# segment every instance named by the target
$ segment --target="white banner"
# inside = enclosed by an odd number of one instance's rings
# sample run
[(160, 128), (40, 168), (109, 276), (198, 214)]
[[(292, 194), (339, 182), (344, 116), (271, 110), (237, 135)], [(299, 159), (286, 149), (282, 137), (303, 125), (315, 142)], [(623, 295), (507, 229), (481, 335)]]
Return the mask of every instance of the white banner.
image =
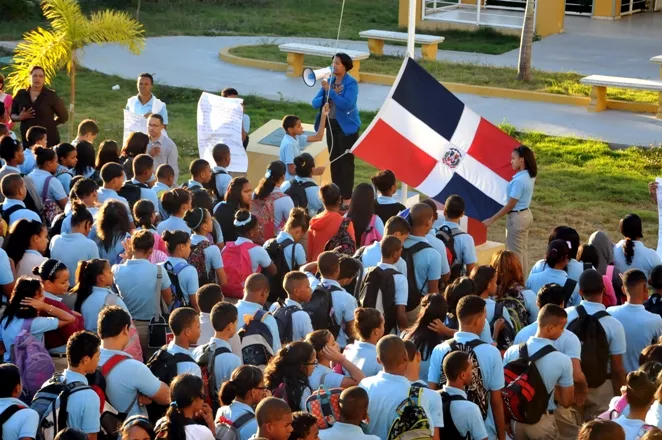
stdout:
[(211, 154), (215, 144), (223, 143), (229, 146), (231, 154), (231, 164), (226, 170), (236, 172), (246, 172), (248, 165), (247, 153), (242, 144), (242, 124), (243, 114), (242, 99), (234, 98), (227, 98), (203, 92), (198, 102), (197, 115), (197, 128), (199, 156), (209, 162), (212, 167), (216, 165)]
[(147, 134), (147, 120), (143, 115), (131, 112), (125, 109), (124, 110), (124, 124), (123, 141), (123, 145), (126, 144), (127, 139), (132, 132), (141, 132)]

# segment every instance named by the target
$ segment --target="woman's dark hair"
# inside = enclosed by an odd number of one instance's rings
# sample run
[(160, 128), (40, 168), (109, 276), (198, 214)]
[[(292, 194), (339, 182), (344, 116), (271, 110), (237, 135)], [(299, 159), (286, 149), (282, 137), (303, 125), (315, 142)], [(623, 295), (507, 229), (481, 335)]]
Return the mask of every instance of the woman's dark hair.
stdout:
[(367, 230), (374, 215), (375, 203), (375, 194), (372, 185), (365, 183), (359, 183), (354, 189), (351, 199), (347, 218), (351, 219), (354, 227), (355, 235), (355, 241), (357, 245), (362, 243), (361, 237)]
[(20, 371), (17, 366), (11, 363), (0, 363), (0, 375), (3, 379), (0, 383), (0, 398), (8, 398), (12, 397), (15, 389), (21, 382)]
[(280, 161), (273, 161), (268, 167), (265, 176), (259, 182), (257, 187), (254, 192), (254, 197), (258, 199), (263, 200), (272, 193), (278, 182), (285, 176), (286, 168), (285, 164)]
[(58, 432), (54, 440), (88, 440), (87, 434), (77, 429), (67, 427)]
[(170, 385), (170, 397), (171, 403), (164, 418), (165, 423), (160, 424), (156, 431), (157, 438), (167, 440), (177, 440), (186, 439), (185, 426), (189, 423), (182, 410), (191, 406), (197, 398), (203, 397), (203, 382), (201, 378), (191, 374), (186, 373), (181, 375), (176, 376)]
[(354, 327), (355, 333), (365, 340), (369, 339), (373, 331), (381, 326), (384, 319), (381, 312), (379, 310), (372, 308), (365, 308), (361, 307), (354, 310)]
[(95, 152), (94, 148), (92, 144), (86, 141), (81, 141), (76, 144), (77, 156), (77, 162), (74, 168), (75, 174), (79, 175), (83, 175), (87, 172), (88, 168), (95, 168)]
[(189, 191), (185, 189), (181, 188), (176, 188), (171, 190), (164, 192), (161, 197), (162, 206), (165, 211), (170, 215), (175, 214), (180, 211), (181, 207), (185, 204), (191, 201), (191, 196)]
[(179, 230), (173, 231), (165, 230), (162, 235), (162, 239), (167, 243), (167, 249), (170, 254), (174, 253), (177, 247), (177, 246), (188, 243), (190, 240), (190, 235), (186, 232)]
[(112, 200), (107, 200), (100, 209), (96, 223), (96, 231), (97, 235), (101, 240), (103, 247), (108, 251), (112, 249), (116, 242), (124, 240), (126, 234), (130, 232), (131, 228), (127, 209), (125, 205), (118, 201)]
[(577, 440), (626, 440), (624, 429), (619, 424), (613, 421), (609, 420), (595, 419), (584, 424), (581, 428), (578, 435)]
[(554, 240), (560, 240), (570, 243), (569, 247), (568, 256), (571, 259), (576, 259), (578, 251), (580, 244), (580, 237), (578, 233), (574, 228), (567, 226), (557, 226), (548, 237), (548, 243)]
[(133, 216), (135, 224), (143, 229), (150, 230), (154, 228), (152, 221), (153, 214), (155, 213), (155, 208), (152, 202), (146, 199), (142, 199), (137, 201), (134, 205), (133, 210)]
[(54, 147), (54, 149), (57, 155), (59, 161), (66, 158), (71, 152), (77, 150), (74, 146), (69, 143), (61, 143)]
[(75, 200), (71, 205), (71, 226), (72, 228), (79, 225), (89, 221), (90, 223), (94, 222), (93, 216), (84, 204)]
[(328, 330), (316, 330), (307, 335), (304, 341), (312, 345), (315, 350), (317, 359), (320, 359), (323, 349), (327, 346), (329, 339), (333, 337), (333, 334)]
[(653, 361), (662, 363), (662, 345), (658, 343), (647, 346), (643, 349), (640, 354), (639, 359), (639, 364), (640, 366), (648, 362), (652, 362)]
[(444, 340), (442, 336), (436, 332), (428, 328), (433, 321), (438, 320), (445, 322), (448, 309), (446, 301), (440, 293), (430, 294), (422, 298), (421, 303), (421, 308), (416, 321), (413, 326), (407, 329), (404, 339), (409, 340), (414, 343), (421, 354), (423, 360), (429, 359), (434, 348)]
[(120, 163), (119, 154), (119, 147), (117, 143), (113, 140), (105, 140), (100, 144), (98, 153), (95, 162), (95, 168), (100, 171), (103, 166), (107, 163)]
[(129, 430), (135, 426), (136, 426), (144, 430), (147, 434), (150, 440), (155, 440), (155, 434), (154, 429), (151, 423), (147, 417), (142, 415), (134, 415), (134, 416), (127, 418), (124, 422), (122, 426), (122, 440), (128, 440)]
[(320, 196), (325, 207), (334, 207), (340, 205), (342, 201), (342, 196), (339, 187), (332, 183), (323, 185), (319, 190)]
[(9, 233), (4, 242), (3, 247), (9, 258), (13, 260), (16, 265), (19, 263), (30, 246), (30, 242), (33, 236), (41, 234), (47, 227), (40, 222), (35, 220), (21, 219), (12, 224), (9, 229)]
[(558, 263), (567, 258), (569, 258), (569, 249), (566, 241), (558, 239), (551, 241), (548, 245), (546, 253), (545, 262), (548, 267), (554, 268)]
[(496, 270), (490, 266), (485, 265), (481, 265), (474, 268), (471, 274), (471, 278), (475, 284), (476, 294), (479, 295), (487, 290), (489, 285), (491, 281), (496, 275)]
[[(497, 278), (497, 297), (502, 298), (509, 295), (517, 294), (519, 288), (524, 288), (524, 278), (522, 265), (517, 255), (511, 251), (504, 250), (500, 250), (492, 256), (490, 264), (496, 270)], [(520, 297), (518, 295), (512, 297)]]
[(650, 381), (656, 384), (656, 388), (658, 388), (662, 379), (661, 372), (662, 374), (662, 363), (654, 361), (650, 361), (645, 363), (638, 368), (638, 371), (641, 371), (645, 373), (649, 381)]
[(257, 217), (253, 216), (249, 211), (243, 209), (239, 209), (235, 214), (235, 222), (244, 222), (250, 219), (247, 224), (240, 226), (234, 226), (237, 234), (242, 237), (245, 237), (247, 234), (258, 226), (258, 222)]
[(36, 163), (39, 168), (43, 167), (47, 163), (56, 160), (57, 156), (55, 151), (52, 149), (38, 146), (34, 149), (34, 153), (36, 157)]
[(620, 232), (625, 237), (625, 241), (622, 246), (622, 249), (625, 255), (627, 265), (631, 265), (633, 260), (635, 247), (634, 241), (641, 240), (643, 237), (642, 225), (641, 218), (635, 214), (627, 214), (620, 222)]
[(234, 210), (241, 209), (249, 209), (249, 206), (243, 203), (242, 195), (241, 195), (244, 185), (249, 183), (248, 179), (244, 177), (234, 177), (228, 187), (225, 196), (225, 202), (232, 206)]
[(309, 228), (310, 218), (306, 209), (299, 207), (294, 207), (290, 212), (289, 216), (285, 225), (285, 228), (295, 228), (300, 227), (305, 233)]
[(199, 232), (201, 227), (205, 220), (207, 216), (211, 217), (210, 213), (206, 209), (200, 208), (194, 208), (194, 209), (187, 211), (184, 217), (184, 220), (189, 227), (195, 232)]
[(192, 202), (192, 209), (198, 208), (202, 208), (206, 210), (211, 214), (213, 213), (214, 201), (208, 191), (198, 191), (191, 192)]
[(27, 298), (34, 298), (42, 290), (40, 281), (34, 278), (20, 277), (15, 284), (10, 300), (3, 314), (1, 319), (5, 319), (4, 324), (5, 330), (14, 318), (25, 319), (32, 319), (38, 316), (37, 310), (32, 307), (22, 305), (21, 302)]
[(371, 179), (372, 183), (380, 193), (388, 192), (396, 183), (396, 178), (394, 174), (391, 170), (383, 170), (374, 175)]
[(596, 247), (592, 245), (588, 244), (583, 244), (579, 246), (577, 254), (577, 260), (586, 263), (590, 263), (593, 267), (597, 269), (600, 263), (600, 257)]
[(456, 307), (460, 299), (468, 295), (472, 295), (477, 294), (475, 283), (468, 277), (461, 277), (454, 280), (451, 284), (446, 287), (444, 294), (445, 299), (448, 305), (448, 310), (447, 314), (457, 319)]
[(535, 178), (537, 175), (537, 165), (534, 153), (529, 147), (525, 146), (519, 146), (513, 150), (522, 158), (524, 159), (525, 164), (525, 168), (529, 174), (531, 178)]
[(292, 414), (292, 428), (293, 430), (289, 436), (288, 440), (298, 440), (305, 439), (310, 433), (312, 427), (317, 424), (317, 419), (314, 415), (304, 411), (297, 411)]
[(316, 352), (312, 345), (303, 341), (299, 341), (288, 344), (281, 348), (269, 362), (264, 372), (266, 386), (273, 392), (282, 384), (284, 384), (286, 400), (293, 411), (300, 411), (300, 401), (304, 391), (307, 387), (310, 390), (309, 380), (304, 368), (311, 360), (316, 357)]
[(345, 68), (348, 73), (353, 67), (353, 61), (349, 55), (345, 53), (341, 52), (337, 53), (336, 53), (334, 57), (339, 59), (341, 63)]
[(252, 390), (258, 387), (260, 383), (264, 380), (264, 376), (262, 372), (258, 367), (251, 365), (244, 365), (235, 369), (232, 374), (231, 379), (222, 384), (218, 397), (222, 405), (230, 405), (237, 397), (244, 398)]
[(641, 409), (652, 403), (656, 390), (655, 382), (650, 381), (645, 372), (641, 371), (635, 371), (629, 373), (627, 376), (625, 393), (627, 401), (631, 406), (632, 408)]
[(93, 288), (97, 282), (97, 277), (102, 274), (109, 264), (108, 260), (102, 259), (93, 259), (88, 261), (84, 260), (80, 261), (76, 270), (76, 285), (70, 290), (76, 294), (76, 299), (74, 307), (75, 311), (80, 312), (82, 304), (91, 295)]
[(99, 189), (97, 183), (90, 179), (86, 178), (82, 176), (75, 176), (79, 178), (72, 186), (70, 193), (70, 198), (81, 200), (86, 197), (95, 192)]
[(43, 281), (49, 281), (53, 282), (56, 278), (59, 272), (68, 269), (66, 265), (58, 260), (54, 259), (48, 259), (41, 263), (40, 265), (33, 268), (32, 273), (37, 276)]
[(147, 134), (140, 132), (131, 132), (121, 150), (120, 157), (126, 158), (138, 156), (140, 154), (145, 154), (149, 143), (149, 138)]
[(302, 153), (295, 157), (293, 161), (295, 168), (296, 175), (303, 178), (311, 178), (313, 170), (315, 167), (315, 162), (313, 157), (308, 153)]

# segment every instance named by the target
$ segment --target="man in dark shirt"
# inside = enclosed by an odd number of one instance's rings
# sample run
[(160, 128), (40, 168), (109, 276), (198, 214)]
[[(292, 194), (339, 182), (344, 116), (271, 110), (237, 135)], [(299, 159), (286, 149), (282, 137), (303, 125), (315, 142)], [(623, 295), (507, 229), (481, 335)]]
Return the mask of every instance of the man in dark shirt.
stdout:
[(13, 99), (11, 114), (11, 119), (16, 122), (20, 122), (20, 130), (23, 144), (26, 144), (26, 133), (29, 128), (36, 125), (45, 127), (48, 131), (47, 136), (48, 147), (60, 144), (60, 137), (56, 126), (65, 123), (68, 119), (68, 113), (62, 100), (55, 91), (44, 87), (45, 77), (43, 68), (36, 66), (31, 69), (30, 87), (18, 91)]

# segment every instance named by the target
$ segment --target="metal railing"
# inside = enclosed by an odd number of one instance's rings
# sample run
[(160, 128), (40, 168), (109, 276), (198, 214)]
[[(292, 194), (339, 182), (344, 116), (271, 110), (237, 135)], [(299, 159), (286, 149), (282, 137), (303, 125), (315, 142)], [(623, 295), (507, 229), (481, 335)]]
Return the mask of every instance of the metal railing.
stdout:
[[(474, 4), (463, 3), (463, 0), (425, 0), (422, 12), (422, 19), (471, 24), (478, 26), (487, 26), (513, 28), (521, 28), (524, 16), (524, 8), (527, 1), (517, 0), (500, 0), (498, 5), (487, 5), (483, 4), (485, 0), (474, 0)], [(518, 16), (512, 14), (500, 13), (497, 11), (516, 11), (522, 13), (521, 22)], [(508, 21), (512, 22), (511, 24), (505, 23)], [(535, 4), (537, 8), (537, 0)], [(475, 11), (474, 15), (471, 11)]]

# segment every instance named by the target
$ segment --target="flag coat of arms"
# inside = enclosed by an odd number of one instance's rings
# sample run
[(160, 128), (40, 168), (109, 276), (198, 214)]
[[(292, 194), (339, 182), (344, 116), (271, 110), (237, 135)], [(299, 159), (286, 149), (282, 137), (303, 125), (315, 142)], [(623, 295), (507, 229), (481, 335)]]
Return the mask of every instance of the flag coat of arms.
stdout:
[(449, 195), (458, 194), (465, 200), (467, 216), (480, 220), (489, 218), (501, 209), (507, 201), (507, 186), (514, 173), (510, 164), (511, 152), (521, 144), (469, 108), (411, 58), (406, 58), (388, 97), (371, 124), (351, 150), (353, 154), (380, 169), (389, 169), (402, 181), (443, 204)]

